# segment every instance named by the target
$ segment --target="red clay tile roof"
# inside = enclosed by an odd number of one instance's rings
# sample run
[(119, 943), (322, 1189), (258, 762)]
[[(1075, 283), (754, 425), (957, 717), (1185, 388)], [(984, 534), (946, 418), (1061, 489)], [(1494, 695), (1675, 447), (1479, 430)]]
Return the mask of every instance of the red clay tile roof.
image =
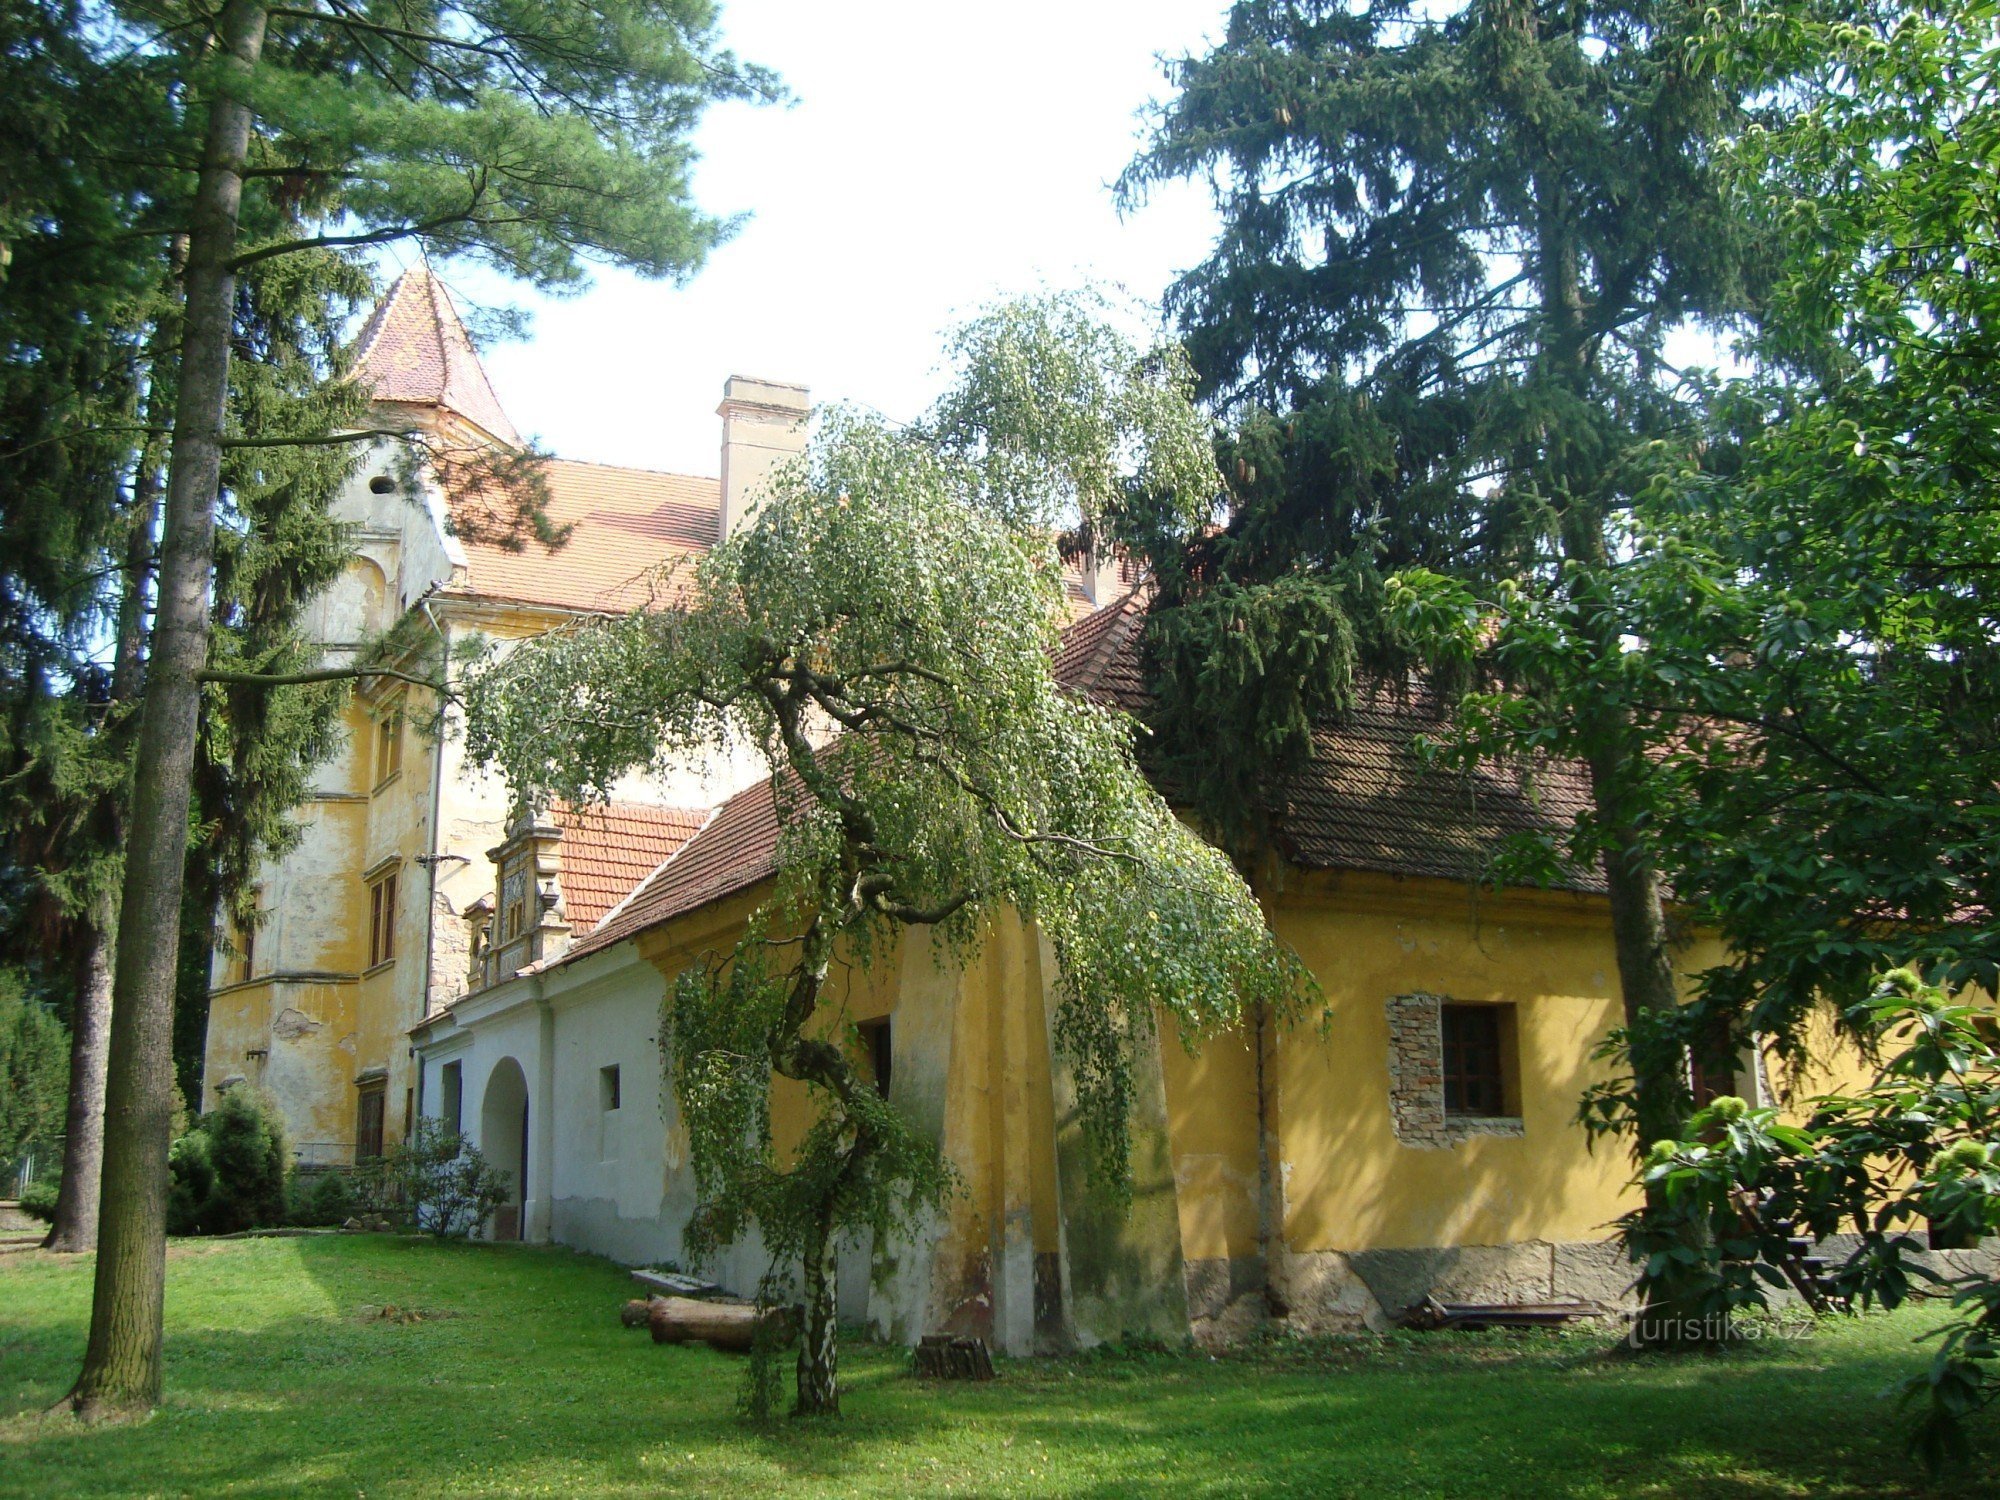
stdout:
[[(1343, 722), (1316, 730), (1314, 762), (1280, 788), (1274, 803), (1279, 841), (1292, 862), (1307, 868), (1366, 870), (1471, 882), (1484, 878), (1486, 861), (1500, 838), (1517, 833), (1562, 834), (1588, 799), (1582, 768), (1555, 761), (1528, 773), (1485, 764), (1469, 778), (1422, 764), (1411, 744), (1416, 736), (1446, 728), (1441, 706), (1420, 684), (1399, 695), (1383, 687), (1362, 695)], [(733, 797), (619, 909), (568, 952), (579, 957), (754, 885), (775, 873), (779, 823), (768, 779)], [(1139, 643), (1149, 596), (1136, 586), (1126, 596), (1067, 628), (1055, 662), (1057, 679), (1073, 689), (1131, 712), (1148, 705)], [(1586, 876), (1569, 882), (1569, 889), (1602, 890), (1602, 880)]]
[(558, 803), (550, 812), (563, 833), (560, 845), (560, 878), (565, 914), (578, 936), (590, 932), (639, 884), (694, 836), (710, 815), (705, 809), (684, 809), (625, 803), (595, 804), (577, 807)]
[(652, 601), (664, 566), (691, 562), (713, 547), (719, 527), (719, 480), (566, 460), (549, 460), (545, 466), (548, 514), (554, 523), (572, 527), (563, 545), (552, 549), (530, 539), (516, 552), (489, 541), (463, 539), (470, 569), (446, 589), (449, 594), (585, 612), (625, 613)]
[(617, 911), (568, 951), (568, 956), (579, 957), (753, 885), (775, 873), (780, 823), (768, 777), (725, 802), (693, 838), (656, 870)]
[(419, 265), (402, 274), (365, 323), (357, 345), (355, 375), (380, 401), (444, 407), (458, 414), (504, 445), (518, 447), (521, 440), (494, 393), (448, 291), (427, 266)]
[[(1590, 802), (1585, 768), (1566, 760), (1511, 767), (1484, 761), (1470, 776), (1424, 764), (1412, 743), (1421, 735), (1439, 736), (1450, 726), (1443, 707), (1420, 681), (1401, 688), (1380, 684), (1362, 689), (1349, 715), (1314, 730), (1312, 762), (1272, 791), (1271, 810), (1278, 845), (1293, 863), (1309, 868), (1365, 870), (1472, 882), (1486, 877), (1488, 861), (1502, 839), (1521, 834), (1561, 838)], [(1137, 590), (1069, 629), (1056, 665), (1060, 680), (1093, 698), (1140, 716), (1151, 706), (1142, 657), (1143, 624), (1150, 595)], [(1602, 877), (1594, 874), (1571, 877), (1565, 888), (1602, 891)]]
[(1136, 715), (1151, 704), (1137, 647), (1145, 616), (1145, 606), (1149, 593), (1143, 584), (1135, 582), (1119, 597), (1072, 624), (1064, 633), (1053, 664), (1057, 680), (1072, 690)]

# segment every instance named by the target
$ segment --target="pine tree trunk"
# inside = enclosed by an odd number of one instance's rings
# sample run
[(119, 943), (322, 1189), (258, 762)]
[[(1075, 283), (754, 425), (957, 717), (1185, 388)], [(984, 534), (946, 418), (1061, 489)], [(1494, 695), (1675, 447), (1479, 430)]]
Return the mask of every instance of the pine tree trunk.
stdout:
[[(1617, 765), (1617, 750), (1608, 750), (1591, 758), (1593, 790), (1599, 819), (1611, 837), (1606, 870), (1635, 1098), (1635, 1155), (1643, 1154), (1652, 1141), (1679, 1138), (1685, 1125), (1685, 1051), (1677, 1042), (1659, 1035), (1653, 1018), (1673, 1012), (1680, 1002), (1657, 871), (1644, 838), (1623, 821), (1617, 786), (1631, 770)], [(1633, 1332), (1634, 1342), (1657, 1348), (1690, 1347), (1712, 1343), (1725, 1333), (1700, 1307), (1705, 1287), (1677, 1274), (1671, 1265), (1666, 1275), (1646, 1279), (1646, 1301)], [(1666, 1221), (1668, 1210), (1657, 1189), (1646, 1188), (1646, 1212)], [(1699, 1249), (1700, 1228), (1685, 1226), (1688, 1247)]]
[[(70, 1254), (96, 1248), (100, 1202), (104, 1108), (113, 990), (113, 960), (117, 939), (117, 896), (108, 886), (93, 899), (86, 920), (86, 955), (72, 1019), (72, 1043), (62, 1176), (51, 1226), (42, 1248)], [(120, 603), (116, 653), (110, 691), (112, 703), (129, 703), (138, 693), (142, 681), (145, 615), (152, 574), (153, 534), (160, 493), (157, 464), (150, 450), (142, 454), (134, 497), (134, 523), (127, 542), (124, 587)], [(122, 840), (122, 818), (115, 806), (108, 814), (111, 848)]]
[(837, 1278), (833, 1250), (834, 1237), (829, 1217), (821, 1216), (804, 1260), (806, 1304), (805, 1319), (797, 1365), (797, 1395), (794, 1416), (839, 1415), (839, 1396), (837, 1378)]
[(78, 1415), (90, 1419), (146, 1410), (159, 1400), (162, 1372), (167, 1161), (172, 1101), (172, 1015), (202, 668), (206, 665), (210, 575), (230, 359), (238, 217), (252, 115), (243, 96), (261, 54), (268, 11), (250, 0), (227, 0), (218, 23), (217, 92), (208, 103), (207, 136), (190, 217), (180, 372), (161, 545), (158, 606), (142, 706), (117, 948), (106, 1098), (99, 1246), (88, 1348), (71, 1400)]
[[(1672, 1014), (1681, 1003), (1658, 869), (1636, 808), (1629, 805), (1633, 789), (1648, 773), (1644, 752), (1621, 709), (1609, 708), (1594, 713), (1583, 726), (1595, 814), (1606, 841), (1605, 872), (1633, 1084), (1636, 1138), (1630, 1143), (1637, 1158), (1656, 1140), (1679, 1137), (1685, 1123), (1685, 1050), (1655, 1024), (1655, 1018)], [(1664, 1347), (1711, 1342), (1717, 1331), (1695, 1304), (1700, 1289), (1670, 1275), (1647, 1279), (1646, 1302), (1634, 1334), (1639, 1342)], [(1565, 553), (1569, 560), (1594, 570), (1610, 566), (1602, 522), (1571, 517), (1565, 523)], [(1665, 1206), (1655, 1188), (1645, 1189), (1648, 1214), (1663, 1214)]]
[(96, 1247), (99, 1215), (106, 1075), (113, 991), (112, 956), (117, 931), (117, 909), (115, 895), (106, 889), (93, 900), (87, 920), (87, 952), (72, 1018), (72, 1042), (62, 1175), (50, 1231), (42, 1245), (47, 1250), (70, 1253), (86, 1252)]

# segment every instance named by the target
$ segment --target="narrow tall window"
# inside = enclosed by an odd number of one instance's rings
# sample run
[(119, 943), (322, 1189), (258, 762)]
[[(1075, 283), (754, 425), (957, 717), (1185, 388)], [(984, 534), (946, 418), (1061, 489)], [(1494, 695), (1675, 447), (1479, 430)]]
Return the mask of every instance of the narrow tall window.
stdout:
[(1505, 1083), (1501, 1028), (1501, 1007), (1490, 1005), (1447, 1005), (1441, 1007), (1443, 1105), (1447, 1116), (1498, 1117), (1505, 1114)]
[(503, 874), (501, 892), (500, 943), (511, 943), (527, 929), (530, 884), (526, 862), (522, 859), (510, 865)]
[(372, 882), (370, 889), (370, 934), (368, 967), (373, 967), (395, 958), (398, 875), (393, 870)]
[(441, 1104), (440, 1117), (445, 1128), (453, 1135), (462, 1135), (463, 1074), (461, 1061), (452, 1061), (443, 1065), (441, 1071)]
[(251, 913), (239, 924), (238, 931), (239, 966), (238, 979), (246, 982), (252, 977), (254, 970), (257, 925), (257, 907), (262, 895), (260, 891), (253, 892)]
[(611, 1112), (619, 1110), (621, 1106), (621, 1084), (620, 1067), (616, 1064), (600, 1068), (600, 1103), (602, 1111)]
[(380, 785), (401, 769), (404, 715), (400, 700), (395, 705), (382, 711), (376, 723), (376, 749), (375, 784)]
[(893, 1050), (890, 1020), (886, 1017), (861, 1023), (856, 1027), (866, 1053), (875, 1086), (879, 1094), (885, 1099), (889, 1096), (893, 1061)]
[(357, 1161), (378, 1159), (383, 1156), (386, 1090), (381, 1083), (362, 1088), (358, 1097), (356, 1141), (355, 1153)]

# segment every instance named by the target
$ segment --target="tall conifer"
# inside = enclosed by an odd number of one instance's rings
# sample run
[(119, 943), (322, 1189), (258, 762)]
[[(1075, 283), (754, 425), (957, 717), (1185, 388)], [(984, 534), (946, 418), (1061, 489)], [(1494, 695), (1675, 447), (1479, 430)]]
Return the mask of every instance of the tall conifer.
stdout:
[[(289, 435), (230, 431), (229, 397), (235, 315), (243, 275), (283, 257), (420, 238), (438, 252), (471, 254), (545, 287), (580, 283), (588, 257), (616, 261), (653, 275), (688, 275), (728, 228), (690, 204), (688, 131), (711, 100), (770, 91), (769, 81), (716, 46), (714, 7), (701, 0), (628, 0), (586, 6), (563, 0), (331, 0), (291, 7), (227, 0), (216, 9), (179, 4), (114, 6), (170, 74), (185, 114), (182, 160), (197, 164), (179, 194), (181, 332), (166, 380), (174, 396), (157, 585), (126, 844), (107, 1091), (104, 1197), (90, 1341), (72, 1402), (85, 1417), (150, 1407), (160, 1392), (172, 1010), (201, 699), (210, 680), (210, 590), (226, 455), (237, 447), (286, 446)], [(230, 674), (230, 686), (290, 686), (285, 672)], [(255, 220), (260, 204), (282, 220), (268, 231)]]
[[(1370, 645), (1387, 658), (1426, 635), (1384, 586), (1385, 570), (1420, 566), (1469, 584), (1553, 590), (1567, 602), (1568, 650), (1595, 668), (1621, 649), (1598, 599), (1650, 442), (1688, 432), (1691, 418), (1662, 351), (1669, 333), (1688, 324), (1722, 325), (1752, 305), (1749, 245), (1710, 171), (1714, 143), (1737, 122), (1739, 104), (1690, 49), (1701, 13), (1683, 0), (1475, 1), (1451, 10), (1393, 0), (1242, 0), (1213, 52), (1172, 66), (1176, 92), (1121, 186), (1129, 198), (1162, 181), (1200, 175), (1213, 183), (1223, 231), (1210, 257), (1176, 283), (1169, 297), (1209, 396), (1234, 418), (1232, 509), (1225, 529), (1167, 562), (1156, 631), (1167, 744), (1215, 811), (1255, 828), (1254, 775), (1218, 785), (1200, 767), (1233, 759), (1267, 771), (1307, 753), (1310, 719), (1339, 708)], [(1643, 743), (1616, 697), (1550, 694), (1540, 682), (1524, 741), (1573, 753), (1588, 765), (1595, 809), (1565, 853), (1607, 880), (1625, 1014), (1636, 1039), (1679, 999), (1654, 850)], [(1688, 1091), (1680, 1048), (1641, 1041), (1634, 1051), (1639, 1125), (1646, 1140), (1676, 1133)], [(1216, 733), (1233, 738), (1228, 755), (1202, 755)]]

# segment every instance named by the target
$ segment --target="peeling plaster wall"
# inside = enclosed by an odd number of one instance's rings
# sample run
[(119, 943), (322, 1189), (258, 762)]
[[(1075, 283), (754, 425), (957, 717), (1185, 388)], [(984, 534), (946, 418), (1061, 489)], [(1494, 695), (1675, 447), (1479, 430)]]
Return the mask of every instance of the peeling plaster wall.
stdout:
[[(1453, 1300), (1627, 1300), (1632, 1274), (1604, 1227), (1629, 1201), (1622, 1153), (1591, 1153), (1571, 1120), (1577, 1097), (1602, 1069), (1590, 1052), (1619, 1015), (1610, 928), (1601, 901), (1536, 893), (1479, 897), (1440, 883), (1296, 876), (1267, 902), (1274, 925), (1319, 976), (1329, 1008), (1326, 1023), (1248, 1028), (1189, 1053), (1168, 1028), (1139, 1060), (1130, 1209), (1114, 1212), (1093, 1180), (1066, 1069), (1051, 1065), (1056, 971), (1045, 940), (1006, 917), (960, 969), (915, 936), (838, 994), (850, 1021), (887, 1015), (893, 1024), (893, 1103), (941, 1144), (963, 1191), (891, 1245), (849, 1247), (841, 1267), (843, 1314), (900, 1343), (940, 1330), (976, 1334), (1015, 1354), (1146, 1335), (1223, 1345), (1276, 1321), (1305, 1332), (1378, 1328), (1427, 1293)], [(546, 983), (545, 1031), (555, 1180), (550, 1230), (556, 1239), (627, 1261), (683, 1261), (680, 1234), (695, 1197), (675, 1101), (661, 1086), (656, 1037), (666, 985), (690, 960), (727, 949), (763, 892), (753, 891), (691, 914), (604, 954), (467, 999), (426, 1047), (426, 1068), (467, 1047), (467, 1118), (476, 1116), (475, 1076), (506, 1051), (536, 1078), (525, 993)], [(1520, 1132), (1408, 1144), (1396, 1139), (1389, 1034), (1397, 997), (1417, 993), (1515, 1005)], [(754, 1241), (701, 1268), (736, 1291), (752, 1291), (766, 1266)], [(774, 1138), (783, 1150), (809, 1123), (804, 1093), (780, 1079), (773, 1101)], [(621, 1066), (620, 1118), (608, 1123), (600, 1107), (599, 1068)], [(1716, 956), (1699, 945), (1680, 955), (1690, 971)]]
[[(262, 868), (257, 879), (267, 920), (257, 933), (254, 970), (246, 979), (234, 957), (220, 946), (212, 961), (211, 1022), (205, 1048), (205, 1105), (212, 1106), (218, 1084), (245, 1077), (271, 1088), (308, 1160), (343, 1159), (356, 1137), (358, 1073), (385, 1078), (385, 1139), (400, 1140), (417, 1090), (407, 1031), (466, 992), (470, 953), (463, 909), (493, 889), (494, 873), (486, 853), (503, 840), (511, 802), (499, 779), (467, 765), (457, 711), (433, 724), (434, 704), (422, 690), (388, 682), (373, 701), (359, 692), (347, 712), (342, 746), (316, 776), (314, 799), (299, 811), (306, 833), (298, 848)], [(432, 595), (464, 562), (463, 550), (444, 532), (441, 496), (421, 482), (415, 494), (394, 443), (375, 442), (335, 502), (335, 515), (353, 528), (356, 560), (308, 609), (305, 629), (337, 664), (415, 609), (422, 629), (435, 628), (446, 656), (472, 636), (514, 642), (566, 622), (564, 613)], [(707, 765), (619, 784), (617, 798), (693, 807), (713, 805), (765, 773), (753, 748), (742, 745)], [(370, 891), (364, 875), (393, 866), (398, 875), (395, 961), (368, 970)], [(400, 702), (405, 715), (401, 769), (378, 783), (374, 774), (377, 718)], [(328, 985), (339, 986), (339, 1015), (315, 1009)], [(284, 1036), (271, 1028), (288, 1011), (306, 1017), (305, 1030), (288, 1020)], [(374, 494), (369, 482), (382, 477), (398, 485), (392, 493)], [(314, 981), (303, 999), (299, 980)]]

